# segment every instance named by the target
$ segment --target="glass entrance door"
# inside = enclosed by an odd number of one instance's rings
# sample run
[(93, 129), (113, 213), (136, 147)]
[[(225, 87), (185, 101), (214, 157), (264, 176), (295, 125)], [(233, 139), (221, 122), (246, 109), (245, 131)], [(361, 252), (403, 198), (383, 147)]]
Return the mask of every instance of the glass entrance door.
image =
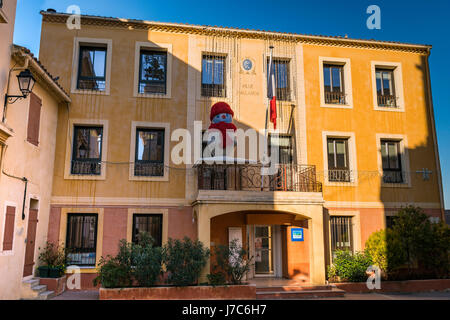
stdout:
[(274, 275), (273, 249), (273, 230), (272, 226), (255, 226), (254, 231), (254, 239), (255, 271), (255, 275)]

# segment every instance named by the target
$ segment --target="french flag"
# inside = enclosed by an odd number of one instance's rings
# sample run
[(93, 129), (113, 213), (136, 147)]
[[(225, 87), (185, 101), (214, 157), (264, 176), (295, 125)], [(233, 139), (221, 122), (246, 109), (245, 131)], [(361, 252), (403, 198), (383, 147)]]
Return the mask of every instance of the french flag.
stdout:
[(277, 122), (277, 116), (276, 99), (275, 78), (275, 73), (273, 61), (272, 50), (271, 51), (269, 64), (268, 77), (268, 98), (270, 101), (270, 122), (272, 122), (274, 126), (275, 131), (276, 130)]

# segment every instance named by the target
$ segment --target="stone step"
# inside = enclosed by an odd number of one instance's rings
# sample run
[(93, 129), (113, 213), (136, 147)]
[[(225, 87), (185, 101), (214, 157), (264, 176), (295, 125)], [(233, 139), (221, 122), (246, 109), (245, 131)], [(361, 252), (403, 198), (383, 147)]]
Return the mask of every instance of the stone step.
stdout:
[(31, 287), (32, 290), (37, 292), (39, 293), (47, 291), (47, 286), (45, 285), (38, 285)]
[(34, 279), (25, 280), (21, 282), (26, 286), (29, 286), (31, 288), (37, 285), (39, 285), (39, 279), (33, 278)]
[(271, 286), (263, 287), (257, 287), (256, 292), (273, 292), (292, 291), (303, 291), (324, 290), (330, 290), (334, 287), (330, 285), (320, 285), (316, 286), (312, 285), (289, 285), (287, 286), (275, 286), (269, 287)]
[(333, 288), (328, 290), (312, 290), (290, 291), (275, 291), (257, 292), (257, 299), (275, 300), (278, 299), (306, 299), (315, 298), (338, 297), (345, 297), (345, 291), (340, 289)]
[(39, 293), (39, 294), (37, 298), (40, 300), (47, 300), (51, 299), (55, 297), (55, 295), (54, 291), (46, 291)]

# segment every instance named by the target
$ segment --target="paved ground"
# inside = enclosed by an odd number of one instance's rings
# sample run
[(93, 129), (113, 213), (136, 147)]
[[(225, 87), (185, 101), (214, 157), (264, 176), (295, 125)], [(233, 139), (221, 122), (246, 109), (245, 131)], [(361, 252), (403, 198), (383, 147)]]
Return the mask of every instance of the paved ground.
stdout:
[(342, 298), (327, 298), (315, 299), (318, 300), (450, 300), (450, 292), (428, 292), (424, 293), (389, 293), (391, 294), (386, 293), (380, 294), (381, 293), (358, 294), (347, 294)]
[(97, 300), (99, 299), (99, 295), (98, 291), (94, 290), (96, 291), (66, 291), (62, 294), (52, 299), (53, 300)]
[[(315, 300), (450, 300), (450, 292), (428, 292), (426, 293), (403, 293), (381, 294), (377, 293), (367, 294), (346, 294), (344, 298), (321, 298)], [(66, 291), (61, 295), (54, 298), (51, 300), (98, 300), (99, 296), (98, 291)]]

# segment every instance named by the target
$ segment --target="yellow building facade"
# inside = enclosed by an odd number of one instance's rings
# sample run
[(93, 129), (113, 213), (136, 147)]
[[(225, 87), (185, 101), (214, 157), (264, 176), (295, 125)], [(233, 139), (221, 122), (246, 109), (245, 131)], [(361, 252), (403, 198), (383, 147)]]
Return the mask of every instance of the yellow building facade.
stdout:
[[(399, 208), (410, 204), (422, 207), (433, 218), (442, 219), (443, 210), (442, 189), (431, 96), (428, 62), (431, 46), (300, 35), (86, 16), (81, 16), (81, 28), (69, 29), (66, 23), (70, 16), (46, 10), (43, 14), (40, 58), (52, 73), (60, 76), (62, 85), (70, 90), (71, 108), (59, 111), (48, 240), (62, 243), (74, 250), (71, 257), (73, 264), (81, 267), (84, 287), (90, 287), (101, 256), (117, 253), (119, 239), (135, 240), (138, 231), (149, 231), (161, 245), (169, 238), (188, 237), (201, 240), (209, 249), (236, 239), (248, 248), (255, 261), (249, 277), (285, 277), (318, 284), (325, 283), (325, 271), (335, 250), (345, 248), (359, 252), (372, 232), (385, 228)], [(264, 130), (266, 121), (268, 64), (272, 48), (275, 69), (279, 139), (269, 140), (276, 145), (281, 155), (276, 173), (262, 177), (258, 160), (246, 156), (247, 162), (223, 165), (196, 161), (194, 149), (202, 150), (201, 140), (188, 140), (193, 152), (187, 157), (189, 164), (176, 162), (174, 152), (179, 142), (176, 131), (184, 128), (193, 137), (209, 127), (211, 107), (218, 102), (225, 102), (233, 109), (234, 123), (238, 129)], [(209, 273), (209, 264), (203, 275)]]

